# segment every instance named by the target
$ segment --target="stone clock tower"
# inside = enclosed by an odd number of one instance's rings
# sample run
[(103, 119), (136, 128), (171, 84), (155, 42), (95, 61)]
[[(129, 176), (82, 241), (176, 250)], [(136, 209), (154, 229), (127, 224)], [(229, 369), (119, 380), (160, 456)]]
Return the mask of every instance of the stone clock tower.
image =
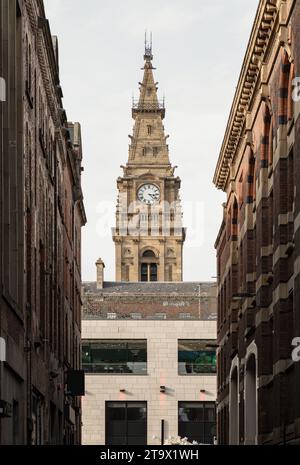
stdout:
[(123, 176), (118, 178), (117, 185), (119, 192), (116, 215), (116, 226), (113, 230), (113, 239), (115, 243), (116, 255), (116, 280), (133, 282), (144, 281), (182, 281), (182, 266), (183, 245), (185, 238), (185, 230), (182, 226), (182, 217), (179, 193), (181, 183), (180, 178), (174, 176), (175, 168), (170, 164), (167, 137), (164, 132), (163, 120), (165, 116), (165, 103), (158, 100), (157, 93), (158, 88), (153, 76), (152, 53), (152, 45), (146, 45), (144, 59), (145, 60), (143, 81), (140, 85), (140, 96), (138, 101), (133, 101), (132, 116), (134, 120), (133, 134), (130, 138), (129, 155), (126, 166), (122, 166)]

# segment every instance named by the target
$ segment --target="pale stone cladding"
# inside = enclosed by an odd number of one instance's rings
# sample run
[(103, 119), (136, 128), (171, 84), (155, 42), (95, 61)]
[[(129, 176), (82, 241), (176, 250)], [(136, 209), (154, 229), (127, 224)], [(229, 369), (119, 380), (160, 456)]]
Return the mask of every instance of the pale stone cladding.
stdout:
[[(178, 375), (178, 339), (195, 339), (216, 340), (216, 321), (206, 321), (194, 320), (186, 321), (172, 320), (157, 321), (159, 320), (125, 321), (82, 320), (82, 340), (105, 339), (147, 339), (147, 375), (112, 375), (86, 374), (85, 382), (86, 388), (86, 394), (82, 402), (83, 423), (82, 436), (82, 444), (87, 445), (105, 445), (105, 401), (147, 401), (147, 433), (149, 445), (160, 444), (161, 419), (165, 419), (165, 438), (178, 435), (178, 401), (216, 401), (216, 378), (215, 374), (205, 375)], [(161, 394), (160, 389), (162, 385), (166, 387), (166, 392)], [(119, 391), (125, 389), (125, 394)]]

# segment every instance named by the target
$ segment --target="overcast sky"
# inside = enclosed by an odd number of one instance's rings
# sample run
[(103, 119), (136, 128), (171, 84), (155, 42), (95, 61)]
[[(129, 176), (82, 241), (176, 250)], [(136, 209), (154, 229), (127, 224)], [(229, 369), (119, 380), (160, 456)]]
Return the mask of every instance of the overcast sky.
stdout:
[(184, 280), (210, 280), (216, 273), (214, 244), (222, 219), (222, 203), (226, 196), (214, 187), (212, 180), (231, 105), (257, 6), (259, 0), (153, 0), (149, 2), (137, 0), (44, 0), (52, 34), (58, 36), (60, 48), (60, 74), (64, 97), (64, 104), (69, 120), (81, 122), (82, 128), (84, 162), (83, 187), (88, 223), (83, 230), (82, 252), (83, 256), (82, 270), (83, 280), (95, 280), (95, 262), (100, 256), (106, 264), (105, 280), (115, 280), (115, 255), (110, 230), (114, 225), (117, 193), (116, 180), (122, 173), (119, 165), (126, 164), (128, 153), (128, 134), (132, 134), (131, 103), (132, 94), (138, 97), (138, 83), (142, 77), (145, 30), (152, 31), (155, 77), (159, 84), (159, 96), (165, 95), (167, 110), (165, 122), (166, 133), (171, 135), (169, 141), (171, 163), (178, 166), (176, 173), (182, 180), (181, 196), (184, 210), (184, 224), (187, 228), (187, 239), (184, 250)]

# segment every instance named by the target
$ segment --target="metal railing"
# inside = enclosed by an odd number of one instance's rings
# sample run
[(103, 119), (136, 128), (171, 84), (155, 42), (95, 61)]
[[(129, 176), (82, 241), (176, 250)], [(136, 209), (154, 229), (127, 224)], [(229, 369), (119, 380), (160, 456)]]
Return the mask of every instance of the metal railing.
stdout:
[(133, 100), (132, 107), (133, 111), (164, 111), (165, 109), (165, 103), (164, 101), (150, 102), (143, 102), (141, 103), (138, 101)]

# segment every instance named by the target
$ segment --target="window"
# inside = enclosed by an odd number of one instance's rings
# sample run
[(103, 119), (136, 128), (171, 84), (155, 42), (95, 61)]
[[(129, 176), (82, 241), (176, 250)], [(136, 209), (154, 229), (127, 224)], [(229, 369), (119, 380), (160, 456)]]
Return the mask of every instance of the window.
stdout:
[(191, 314), (189, 313), (180, 313), (179, 316), (180, 319), (189, 319), (191, 318)]
[(18, 445), (19, 443), (19, 420), (20, 422), (19, 413), (19, 402), (15, 400), (13, 400), (12, 411), (12, 431), (13, 445)]
[(212, 341), (196, 340), (178, 340), (178, 373), (181, 375), (194, 375), (203, 374), (216, 373), (216, 350), (209, 348), (209, 344), (213, 343)]
[(148, 135), (151, 135), (152, 133), (152, 126), (151, 125), (147, 125), (147, 131)]
[(157, 281), (157, 265), (155, 264), (150, 264), (150, 281), (153, 282)]
[(153, 263), (154, 264), (143, 263), (141, 266), (141, 281), (144, 282), (156, 282), (157, 280), (157, 264)]
[(187, 437), (190, 442), (195, 441), (201, 444), (213, 444), (216, 433), (216, 411), (214, 402), (179, 402), (178, 409), (178, 433), (180, 437)]
[(142, 317), (141, 313), (131, 313), (131, 318), (134, 319), (141, 319)]
[(143, 262), (145, 262), (141, 264), (141, 281), (144, 282), (156, 282), (157, 280), (157, 273), (158, 275), (157, 268), (157, 264), (153, 262), (157, 261), (156, 260), (156, 256), (155, 253), (151, 250), (146, 250), (143, 254)]
[(166, 313), (156, 313), (155, 316), (156, 319), (160, 319), (165, 320), (167, 317)]
[(43, 400), (38, 394), (34, 393), (32, 395), (32, 417), (33, 423), (32, 425), (33, 427), (31, 439), (31, 444), (34, 445), (43, 445), (43, 433), (44, 435), (43, 424), (44, 419), (43, 416)]
[(148, 280), (148, 265), (146, 264), (142, 264), (141, 267), (141, 281), (143, 282), (147, 282)]
[(106, 402), (106, 445), (147, 445), (147, 402)]
[(107, 319), (115, 319), (117, 318), (117, 314), (112, 312), (108, 313), (107, 314)]
[(151, 250), (148, 250), (144, 252), (143, 255), (144, 258), (153, 258), (155, 257), (155, 253)]
[(83, 368), (87, 373), (110, 374), (147, 374), (147, 340), (97, 340), (95, 341), (83, 341), (82, 352), (82, 360)]

